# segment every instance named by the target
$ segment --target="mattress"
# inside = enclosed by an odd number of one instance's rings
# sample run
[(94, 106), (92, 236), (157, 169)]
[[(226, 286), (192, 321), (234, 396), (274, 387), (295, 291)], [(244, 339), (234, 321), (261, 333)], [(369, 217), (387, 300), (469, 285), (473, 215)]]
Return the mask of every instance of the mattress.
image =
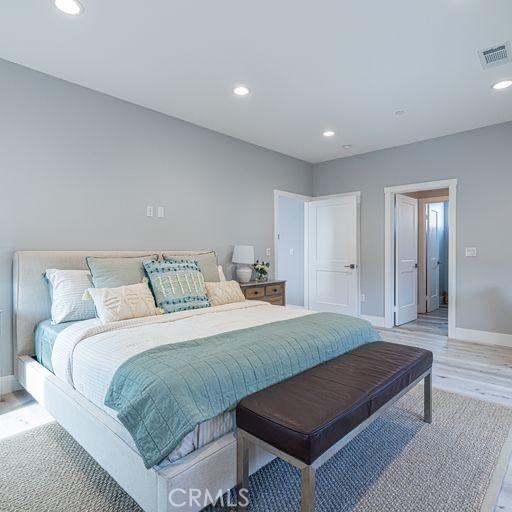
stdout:
[[(72, 386), (93, 403), (117, 419), (115, 411), (104, 405), (104, 398), (115, 371), (121, 364), (134, 355), (157, 346), (210, 336), (217, 333), (231, 331), (307, 315), (314, 312), (303, 309), (272, 306), (266, 302), (246, 301), (247, 302), (180, 312), (169, 315), (128, 320), (101, 325), (98, 319), (93, 319), (77, 322), (68, 329), (63, 329), (55, 341), (52, 356), (52, 365), (57, 376)], [(158, 467), (164, 467), (230, 432), (234, 429), (234, 412), (228, 411), (196, 426), (194, 430), (185, 436), (175, 450)]]
[(41, 322), (36, 326), (35, 333), (35, 353), (37, 361), (52, 372), (54, 371), (51, 359), (53, 350), (57, 337), (62, 331), (77, 322), (67, 322), (54, 325), (50, 319)]

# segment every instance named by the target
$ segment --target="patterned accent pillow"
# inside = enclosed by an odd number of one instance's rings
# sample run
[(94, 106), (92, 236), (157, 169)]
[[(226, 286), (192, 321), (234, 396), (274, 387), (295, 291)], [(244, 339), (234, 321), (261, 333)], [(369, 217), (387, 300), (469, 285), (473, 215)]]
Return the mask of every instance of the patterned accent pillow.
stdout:
[(147, 282), (111, 288), (91, 288), (87, 289), (84, 295), (84, 299), (91, 297), (94, 303), (98, 317), (103, 324), (129, 319), (152, 316), (162, 313), (156, 308), (153, 296)]
[(220, 282), (206, 282), (205, 284), (209, 300), (212, 306), (216, 306), (233, 303), (242, 302), (246, 300), (238, 282), (234, 281), (222, 281)]
[(197, 264), (191, 261), (179, 262), (173, 262), (165, 261), (161, 262), (149, 261), (145, 261), (144, 266), (148, 275), (156, 300), (157, 306), (167, 313), (171, 313), (181, 311), (209, 307), (210, 305), (207, 295), (203, 276)]

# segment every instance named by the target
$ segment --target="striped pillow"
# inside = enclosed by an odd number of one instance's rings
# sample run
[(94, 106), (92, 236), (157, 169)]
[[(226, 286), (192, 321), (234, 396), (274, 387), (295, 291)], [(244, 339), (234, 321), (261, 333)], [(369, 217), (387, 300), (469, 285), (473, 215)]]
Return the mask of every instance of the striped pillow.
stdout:
[(93, 318), (96, 316), (94, 304), (92, 300), (82, 300), (85, 290), (92, 286), (91, 273), (86, 270), (69, 270), (47, 269), (45, 275), (50, 287), (51, 305), (51, 316), (52, 324), (58, 324), (64, 322), (85, 320)]
[(155, 296), (157, 306), (167, 313), (171, 313), (181, 311), (209, 307), (210, 305), (206, 292), (203, 275), (199, 269), (197, 263), (191, 261), (179, 262), (173, 262), (165, 261), (161, 262), (151, 261), (145, 261), (144, 266), (149, 278), (152, 289)]

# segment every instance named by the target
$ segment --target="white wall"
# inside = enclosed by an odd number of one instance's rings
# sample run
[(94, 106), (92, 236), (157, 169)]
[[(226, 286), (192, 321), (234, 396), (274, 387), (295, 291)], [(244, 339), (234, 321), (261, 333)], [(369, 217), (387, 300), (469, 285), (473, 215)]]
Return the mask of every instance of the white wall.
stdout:
[[(0, 376), (12, 373), (11, 329), (12, 255), (15, 250), (48, 250), (99, 249), (140, 250), (159, 248), (191, 249), (214, 248), (227, 269), (233, 244), (254, 244), (257, 258), (265, 258), (265, 247), (273, 248), (273, 189), (280, 189), (310, 195), (312, 191), (312, 165), (89, 90), (16, 65), (0, 60), (0, 308), (3, 312), (0, 328)], [(146, 205), (165, 206), (166, 219), (146, 218)]]
[[(279, 278), (287, 280), (286, 287), (287, 303), (293, 305), (300, 306), (304, 306), (304, 202), (298, 199), (284, 196), (279, 196), (278, 203), (278, 231), (279, 235), (278, 250)], [(289, 254), (291, 249), (294, 255)]]

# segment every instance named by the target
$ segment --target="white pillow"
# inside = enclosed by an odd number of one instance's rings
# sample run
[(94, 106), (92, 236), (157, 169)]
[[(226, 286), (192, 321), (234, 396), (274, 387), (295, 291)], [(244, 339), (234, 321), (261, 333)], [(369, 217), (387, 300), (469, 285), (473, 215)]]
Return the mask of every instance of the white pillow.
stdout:
[(156, 306), (153, 296), (146, 281), (141, 283), (113, 288), (90, 288), (85, 291), (84, 298), (92, 298), (95, 306), (97, 315), (102, 323), (106, 323), (135, 318), (153, 316), (162, 313)]
[(58, 324), (63, 322), (85, 320), (96, 317), (94, 305), (92, 300), (81, 300), (85, 291), (92, 286), (91, 273), (86, 270), (68, 270), (48, 269), (45, 274), (50, 286), (50, 293), (52, 301), (51, 306), (51, 319), (53, 324)]

